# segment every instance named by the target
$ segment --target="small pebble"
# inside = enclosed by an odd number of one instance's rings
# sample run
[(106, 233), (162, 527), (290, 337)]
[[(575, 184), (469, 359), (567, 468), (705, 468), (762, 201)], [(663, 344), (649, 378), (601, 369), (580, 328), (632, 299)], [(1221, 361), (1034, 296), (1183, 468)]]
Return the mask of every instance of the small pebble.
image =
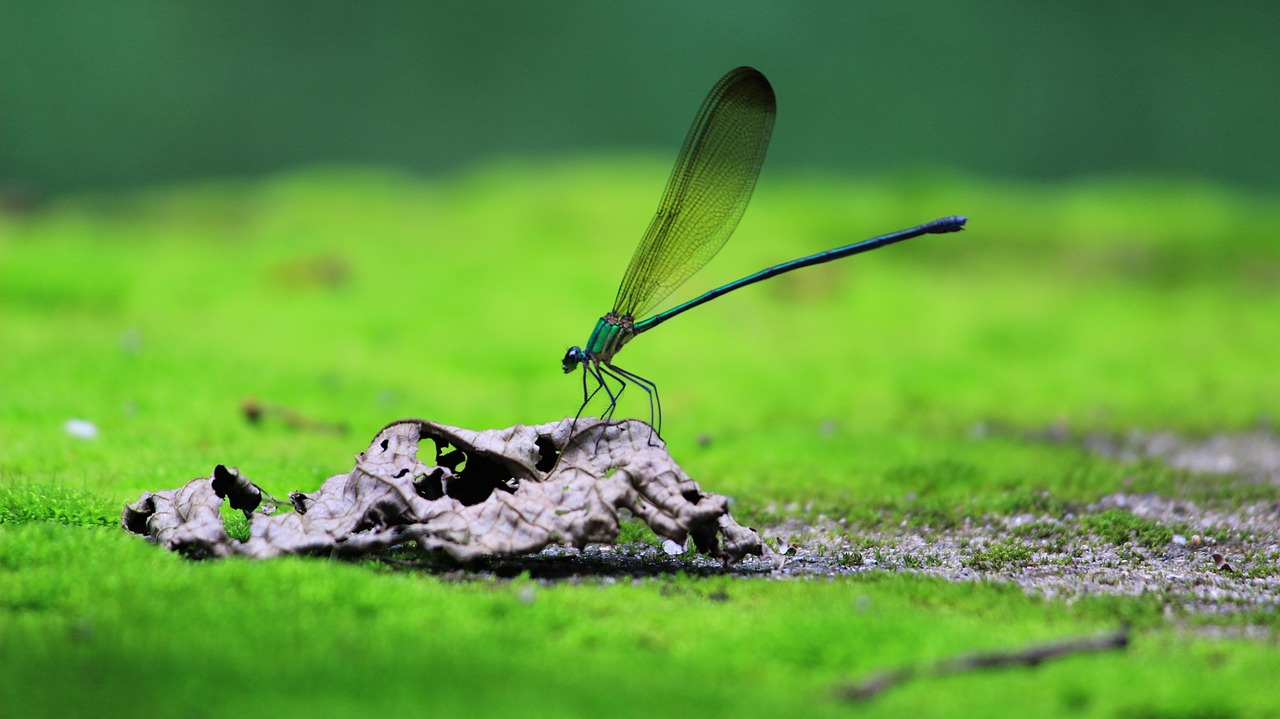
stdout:
[(123, 332), (120, 338), (121, 348), (126, 354), (133, 355), (139, 354), (142, 344), (142, 336), (140, 331), (135, 328), (129, 328)]
[(87, 420), (73, 418), (66, 421), (63, 427), (67, 435), (80, 439), (89, 440), (97, 439), (99, 432), (95, 424)]

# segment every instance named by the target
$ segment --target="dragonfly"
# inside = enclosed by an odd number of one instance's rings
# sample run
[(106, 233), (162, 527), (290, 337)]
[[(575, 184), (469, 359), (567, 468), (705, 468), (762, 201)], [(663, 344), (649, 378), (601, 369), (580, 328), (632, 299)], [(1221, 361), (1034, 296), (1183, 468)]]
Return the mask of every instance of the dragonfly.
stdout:
[[(777, 264), (717, 288), (667, 310), (646, 316), (658, 305), (717, 254), (736, 229), (754, 190), (776, 118), (776, 99), (770, 83), (760, 71), (746, 66), (731, 70), (716, 83), (705, 98), (687, 134), (656, 211), (625, 272), (612, 309), (599, 320), (585, 345), (569, 347), (561, 363), (566, 374), (582, 369), (583, 400), (574, 422), (602, 388), (609, 398), (609, 406), (602, 419), (610, 420), (624, 389), (633, 383), (649, 395), (650, 425), (661, 436), (662, 412), (658, 388), (653, 382), (613, 363), (616, 355), (630, 340), (685, 312), (735, 290), (795, 270), (862, 253), (919, 236), (962, 231), (968, 219), (963, 216), (946, 216), (917, 226)], [(588, 393), (588, 377), (595, 382), (595, 388)], [(609, 387), (609, 379), (617, 383), (617, 390)]]

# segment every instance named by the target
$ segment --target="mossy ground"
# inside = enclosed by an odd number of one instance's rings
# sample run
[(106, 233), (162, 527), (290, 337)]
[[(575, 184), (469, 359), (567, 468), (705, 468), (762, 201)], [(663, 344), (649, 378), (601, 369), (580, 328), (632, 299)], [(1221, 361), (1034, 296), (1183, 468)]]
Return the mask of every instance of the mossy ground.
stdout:
[[(1274, 692), (1259, 679), (1280, 669), (1273, 647), (1251, 640), (1204, 638), (1166, 621), (1158, 597), (1109, 597), (1069, 604), (1029, 597), (1007, 585), (870, 572), (832, 580), (596, 577), (574, 582), (459, 580), (428, 571), (311, 559), (193, 563), (164, 553), (114, 527), (121, 503), (231, 463), (279, 497), (349, 468), (352, 455), (387, 421), (413, 415), (473, 428), (550, 421), (577, 409), (580, 384), (557, 369), (566, 346), (581, 343), (607, 305), (665, 179), (661, 163), (580, 162), (492, 167), (432, 183), (378, 173), (316, 171), (252, 183), (223, 183), (59, 200), (30, 212), (0, 214), (0, 704), (22, 715), (296, 713), (322, 717), (386, 711), (487, 715), (881, 715), (1258, 716), (1277, 711)], [(969, 214), (970, 228), (785, 276), (702, 307), (629, 344), (618, 362), (660, 384), (673, 456), (710, 491), (734, 495), (736, 515), (763, 522), (823, 515), (866, 528), (896, 522), (941, 529), (987, 513), (1060, 515), (1122, 490), (1229, 504), (1275, 497), (1274, 485), (1198, 477), (1154, 463), (1118, 464), (1069, 442), (1029, 442), (1025, 435), (1053, 426), (1084, 433), (1167, 428), (1190, 436), (1267, 425), (1280, 402), (1280, 209), (1275, 199), (1191, 184), (1128, 180), (1031, 187), (942, 176), (850, 181), (818, 177), (771, 177), (767, 171), (735, 239), (682, 293), (683, 298), (778, 261), (947, 214)], [(878, 668), (1111, 628), (1127, 620), (1140, 630), (1130, 651), (1077, 657), (1039, 667), (921, 681), (854, 708), (835, 701), (832, 686)], [(1175, 528), (1101, 511), (1070, 529), (1150, 547)], [(240, 411), (246, 396), (351, 428), (347, 435), (296, 430), (272, 415), (253, 426)], [(1026, 536), (984, 549), (990, 569), (1020, 561)], [(100, 437), (77, 440), (62, 429), (69, 418), (92, 420)], [(621, 413), (648, 413), (641, 393), (628, 392)]]

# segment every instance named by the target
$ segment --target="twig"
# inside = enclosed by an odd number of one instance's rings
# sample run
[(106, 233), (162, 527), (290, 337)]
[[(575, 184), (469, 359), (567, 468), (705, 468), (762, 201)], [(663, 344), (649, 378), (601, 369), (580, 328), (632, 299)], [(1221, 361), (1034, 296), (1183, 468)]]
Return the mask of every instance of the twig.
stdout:
[(335, 422), (325, 422), (312, 419), (289, 407), (261, 402), (253, 397), (247, 397), (242, 401), (241, 409), (246, 419), (252, 424), (259, 424), (268, 416), (274, 416), (279, 418), (292, 429), (300, 431), (309, 431), (321, 433), (345, 434), (347, 430), (345, 423)]
[(859, 681), (843, 685), (838, 690), (839, 696), (850, 701), (868, 701), (889, 688), (917, 678), (946, 676), (976, 670), (1021, 665), (1034, 667), (1047, 660), (1072, 654), (1096, 652), (1126, 648), (1130, 642), (1129, 628), (1125, 626), (1114, 632), (1103, 635), (1032, 645), (1017, 651), (964, 654), (942, 660), (924, 668), (906, 667), (872, 674)]

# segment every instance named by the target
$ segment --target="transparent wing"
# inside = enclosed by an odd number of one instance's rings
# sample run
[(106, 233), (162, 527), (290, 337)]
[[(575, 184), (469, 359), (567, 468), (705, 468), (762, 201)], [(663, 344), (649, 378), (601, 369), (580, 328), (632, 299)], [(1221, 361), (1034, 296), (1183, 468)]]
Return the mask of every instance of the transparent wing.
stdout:
[(722, 77), (707, 95), (687, 135), (656, 212), (625, 273), (614, 304), (614, 312), (640, 319), (712, 258), (728, 240), (742, 216), (751, 197), (768, 145), (776, 113), (775, 97), (769, 82), (758, 70), (741, 66)]

